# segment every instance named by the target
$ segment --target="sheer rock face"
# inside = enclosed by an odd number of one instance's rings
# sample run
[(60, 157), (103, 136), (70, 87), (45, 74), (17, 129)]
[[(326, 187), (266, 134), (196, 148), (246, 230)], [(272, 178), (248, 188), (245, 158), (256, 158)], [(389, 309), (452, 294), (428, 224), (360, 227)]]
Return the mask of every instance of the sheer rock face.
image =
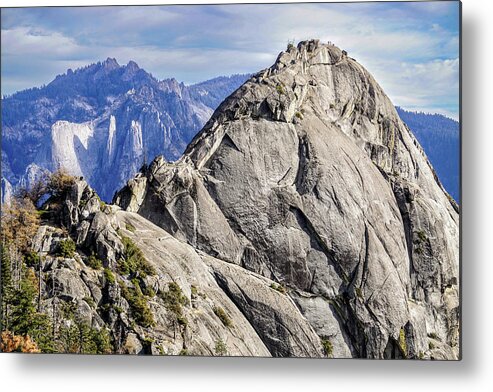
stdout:
[[(392, 103), (369, 73), (339, 48), (314, 41), (306, 41), (281, 53), (273, 66), (255, 75), (220, 105), (210, 120), (188, 147), (183, 157), (174, 165), (157, 158), (146, 171), (132, 181), (116, 196), (115, 201), (123, 208), (140, 214), (191, 245), (213, 256), (286, 285), (290, 295), (320, 337), (332, 343), (334, 355), (376, 358), (397, 357), (420, 358), (432, 357), (458, 359), (459, 218), (457, 205), (443, 189), (419, 144), (398, 116)], [(434, 344), (429, 345), (430, 334), (442, 343)], [(233, 299), (238, 294), (230, 290)]]

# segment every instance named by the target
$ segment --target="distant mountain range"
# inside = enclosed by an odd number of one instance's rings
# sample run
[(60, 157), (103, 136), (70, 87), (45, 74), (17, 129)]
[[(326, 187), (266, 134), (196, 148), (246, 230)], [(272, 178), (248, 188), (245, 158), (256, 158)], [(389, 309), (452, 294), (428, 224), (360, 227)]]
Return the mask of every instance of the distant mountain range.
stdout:
[[(158, 80), (132, 61), (122, 66), (115, 59), (109, 58), (105, 61), (59, 75), (48, 85), (19, 92), (2, 99), (2, 201), (6, 200), (17, 186), (29, 186), (46, 171), (52, 171), (62, 166), (75, 175), (84, 177), (105, 201), (110, 201), (116, 191), (145, 164), (160, 154), (170, 161), (178, 160), (187, 145), (208, 120), (220, 103), (249, 78), (248, 74), (219, 77), (193, 85), (188, 86), (173, 79)], [(397, 107), (399, 114), (414, 133), (429, 157), (447, 191), (458, 201), (459, 173), (459, 124), (443, 116), (409, 112)]]
[(2, 166), (4, 179), (2, 185), (6, 196), (13, 186), (21, 185), (28, 186), (46, 170), (52, 171), (62, 166), (75, 175), (84, 177), (99, 193), (104, 200), (110, 200), (115, 192), (148, 161), (161, 154), (168, 160), (175, 160), (180, 157), (188, 143), (203, 126), (219, 103), (247, 79), (249, 75), (234, 75), (230, 77), (221, 77), (195, 85), (187, 86), (172, 79), (158, 80), (132, 61), (122, 67), (115, 59), (109, 59), (59, 76), (46, 86), (22, 91), (4, 99), (2, 103)]

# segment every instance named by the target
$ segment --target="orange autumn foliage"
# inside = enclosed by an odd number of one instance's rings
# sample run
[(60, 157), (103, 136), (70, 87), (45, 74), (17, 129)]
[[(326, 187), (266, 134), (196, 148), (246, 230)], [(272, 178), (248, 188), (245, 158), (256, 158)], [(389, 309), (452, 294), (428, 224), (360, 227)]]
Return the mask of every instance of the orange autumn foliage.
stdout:
[(37, 345), (28, 335), (24, 336), (16, 335), (9, 331), (4, 331), (1, 333), (0, 344), (0, 352), (11, 352), (34, 353), (41, 353)]

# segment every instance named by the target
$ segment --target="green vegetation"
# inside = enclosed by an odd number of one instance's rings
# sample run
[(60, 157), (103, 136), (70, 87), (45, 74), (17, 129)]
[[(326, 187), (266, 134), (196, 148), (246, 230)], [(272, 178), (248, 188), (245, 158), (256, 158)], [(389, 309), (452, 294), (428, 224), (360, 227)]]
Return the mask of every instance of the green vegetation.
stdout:
[(428, 337), (436, 340), (440, 340), (438, 336), (435, 332), (430, 332), (432, 333), (428, 333), (427, 337), (428, 335)]
[(276, 86), (276, 90), (279, 95), (283, 95), (286, 94), (284, 87), (280, 84), (277, 84)]
[(125, 225), (126, 230), (127, 230), (133, 233), (133, 232), (137, 231), (136, 230), (135, 226), (131, 225), (133, 224), (127, 223)]
[(76, 246), (75, 242), (70, 238), (65, 239), (59, 242), (57, 252), (56, 250), (56, 255), (65, 258), (72, 258), (75, 256)]
[(303, 119), (303, 116), (301, 112), (297, 111), (295, 114), (296, 117), (300, 119)]
[(407, 344), (406, 339), (405, 332), (404, 328), (401, 328), (399, 334), (399, 346), (404, 356), (407, 357)]
[(113, 285), (117, 282), (116, 281), (115, 277), (113, 273), (109, 268), (105, 268), (104, 271), (104, 277), (106, 282)]
[(188, 355), (188, 350), (186, 349), (182, 349), (179, 353), (178, 355), (181, 356), (188, 356), (189, 354)]
[(328, 339), (322, 339), (321, 342), (324, 352), (327, 357), (331, 357), (333, 354), (333, 346), (330, 340)]
[(188, 325), (188, 321), (183, 313), (183, 306), (189, 305), (189, 300), (183, 293), (179, 285), (173, 281), (168, 284), (168, 291), (164, 292), (160, 292), (160, 296), (164, 302), (166, 309), (174, 314), (177, 322), (181, 325), (186, 326)]
[(421, 230), (417, 232), (417, 235), (421, 243), (422, 242), (428, 241), (427, 240), (428, 238), (423, 230)]
[(108, 354), (113, 352), (113, 348), (108, 330), (104, 329), (98, 330), (87, 325), (81, 322), (74, 321), (70, 326), (61, 326), (59, 330), (59, 338), (57, 341), (57, 351), (68, 353), (95, 354)]
[(112, 307), (118, 315), (119, 314), (120, 314), (124, 312), (124, 309), (122, 307), (115, 305), (112, 306)]
[(356, 295), (357, 293), (358, 298), (363, 299), (363, 296), (362, 291), (360, 287), (356, 287), (355, 289)]
[(53, 198), (58, 199), (65, 195), (75, 183), (75, 178), (67, 173), (64, 169), (59, 169), (49, 177), (48, 182), (46, 186), (46, 192), (50, 194)]
[(38, 287), (39, 283), (34, 271), (30, 268), (24, 269), (18, 288), (15, 288), (8, 283), (12, 281), (12, 277), (7, 275), (2, 275), (6, 280), (5, 284), (2, 279), (2, 291), (6, 296), (2, 298), (2, 308), (4, 316), (2, 328), (11, 332), (15, 335), (28, 336), (34, 341), (42, 352), (53, 352), (54, 350), (51, 333), (51, 323), (48, 315), (37, 312)]
[(103, 262), (98, 258), (96, 257), (94, 253), (93, 253), (87, 258), (86, 263), (87, 265), (92, 268), (96, 270), (100, 270), (103, 266)]
[(431, 350), (435, 348), (435, 344), (433, 342), (429, 342), (428, 346), (430, 350)]
[(225, 326), (229, 328), (233, 326), (232, 320), (231, 320), (222, 307), (215, 306), (213, 309), (213, 310), (216, 315), (221, 321)]
[(143, 278), (149, 275), (155, 275), (156, 271), (147, 260), (142, 252), (129, 237), (122, 236), (122, 241), (124, 248), (123, 255), (118, 261), (118, 271), (123, 275), (129, 275), (133, 277)]
[(146, 286), (142, 287), (144, 288), (141, 287), (141, 289), (144, 295), (150, 298), (152, 298), (156, 296), (156, 292), (155, 291), (152, 287)]
[(27, 267), (37, 268), (38, 267), (41, 260), (39, 255), (37, 252), (33, 251), (28, 251), (24, 256), (24, 261)]
[(191, 296), (194, 298), (198, 296), (198, 291), (196, 286), (192, 285), (191, 286)]
[[(40, 284), (40, 278), (47, 282), (49, 277), (39, 268), (42, 260), (39, 254), (33, 251), (31, 247), (32, 241), (39, 227), (39, 217), (50, 212), (49, 208), (59, 208), (63, 197), (76, 181), (63, 171), (59, 171), (35, 185), (31, 191), (20, 192), (13, 200), (11, 204), (2, 209), (1, 254), (2, 259), (1, 268), (1, 334), (0, 345), (3, 350), (29, 352), (66, 352), (95, 354), (114, 352), (108, 330), (97, 330), (77, 319), (79, 309), (75, 302), (67, 302), (58, 297), (53, 303), (52, 312), (42, 313), (43, 301), (47, 296), (49, 287)], [(72, 239), (67, 238), (59, 242), (55, 255), (60, 257), (71, 258), (75, 256), (76, 246)], [(44, 194), (50, 194), (50, 199), (46, 205), (48, 209), (38, 213), (35, 206)], [(91, 297), (83, 298), (93, 309), (97, 307)], [(110, 270), (107, 275), (115, 280)]]
[(84, 297), (83, 299), (91, 308), (95, 309), (97, 307), (95, 302), (92, 297)]
[(12, 270), (12, 266), (11, 259), (9, 253), (9, 249), (5, 245), (1, 247), (1, 262), (0, 266), (1, 276), (0, 284), (1, 292), (1, 312), (0, 322), (2, 322), (2, 330), (9, 326), (9, 318), (10, 310), (9, 308), (11, 304), (14, 287), (13, 288)]
[(222, 339), (219, 339), (215, 341), (215, 354), (219, 356), (224, 356), (228, 355), (227, 347), (225, 343)]
[(155, 325), (154, 317), (147, 303), (147, 301), (141, 290), (139, 285), (133, 285), (136, 287), (127, 287), (124, 283), (120, 282), (121, 292), (123, 296), (127, 301), (130, 307), (131, 313), (132, 316), (137, 323), (138, 324), (144, 327), (149, 327)]
[(285, 286), (283, 285), (285, 284), (279, 284), (273, 283), (269, 286), (273, 289), (283, 294), (286, 294), (287, 291)]
[(36, 212), (40, 220), (45, 220), (49, 219), (50, 215), (51, 215), (50, 211), (46, 210), (37, 210)]
[(199, 292), (197, 287), (195, 285), (191, 285), (191, 294), (192, 298), (202, 297), (200, 298), (204, 299), (208, 298), (207, 297), (205, 293), (201, 292)]

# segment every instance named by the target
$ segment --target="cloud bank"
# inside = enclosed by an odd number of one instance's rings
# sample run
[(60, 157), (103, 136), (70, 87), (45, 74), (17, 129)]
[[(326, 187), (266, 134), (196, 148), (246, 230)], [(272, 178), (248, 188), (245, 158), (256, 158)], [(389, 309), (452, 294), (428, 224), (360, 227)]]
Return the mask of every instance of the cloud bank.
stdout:
[(277, 4), (115, 7), (15, 8), (2, 10), (1, 50), (2, 70), (2, 94), (9, 94), (22, 89), (49, 83), (57, 74), (114, 56), (122, 65), (132, 59), (159, 79), (174, 77), (186, 83), (194, 83), (220, 75), (255, 72), (270, 65), (289, 42), (312, 38), (330, 41), (345, 49), (371, 72), (396, 104), (409, 109), (443, 113), (454, 118), (458, 118), (459, 40), (459, 2), (440, 1), (419, 3), (355, 3)]

